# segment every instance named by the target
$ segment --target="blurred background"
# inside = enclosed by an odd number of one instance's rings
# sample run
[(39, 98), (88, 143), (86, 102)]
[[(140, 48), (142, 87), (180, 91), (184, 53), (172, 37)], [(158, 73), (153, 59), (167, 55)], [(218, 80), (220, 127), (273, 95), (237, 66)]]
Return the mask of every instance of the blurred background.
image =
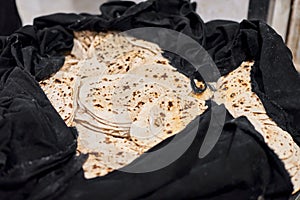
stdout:
[[(299, 66), (297, 67), (300, 71), (299, 63), (300, 65), (300, 0), (223, 0), (191, 0), (198, 3), (197, 11), (205, 22), (216, 19), (225, 19), (239, 22), (244, 19), (260, 19), (265, 21), (275, 29), (282, 37), (292, 51), (294, 56), (295, 62)], [(17, 5), (23, 24), (23, 25), (32, 24), (34, 18), (40, 16), (58, 12), (71, 13), (82, 13), (84, 12), (92, 14), (99, 14), (99, 5), (109, 0), (27, 0), (16, 0)], [(138, 3), (143, 0), (133, 0)]]
[[(56, 12), (77, 12), (75, 13), (85, 12), (99, 14), (99, 5), (108, 1), (106, 0), (50, 0), (16, 0), (18, 8), (24, 24), (28, 24), (32, 23), (32, 19), (35, 17)], [(209, 0), (211, 1), (203, 0), (196, 0), (193, 2), (197, 2), (198, 6), (198, 13), (200, 13), (204, 21), (223, 18), (239, 21), (243, 19), (247, 18), (247, 15), (249, 0)], [(142, 0), (132, 0), (135, 2), (142, 2)]]

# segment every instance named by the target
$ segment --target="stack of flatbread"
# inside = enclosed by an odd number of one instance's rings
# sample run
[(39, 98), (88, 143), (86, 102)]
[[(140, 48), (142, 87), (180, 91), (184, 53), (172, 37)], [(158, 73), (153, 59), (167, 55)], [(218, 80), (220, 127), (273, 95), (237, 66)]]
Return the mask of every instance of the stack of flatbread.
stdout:
[(85, 31), (75, 33), (74, 46), (71, 54), (66, 57), (65, 63), (61, 70), (40, 84), (55, 108), (69, 126), (76, 126), (79, 132), (78, 145), (78, 152), (89, 153), (89, 157), (83, 167), (87, 178), (102, 176), (114, 170), (124, 167), (146, 151), (160, 142), (184, 129), (190, 121), (206, 110), (205, 100), (212, 98), (219, 104), (224, 104), (231, 114), (235, 117), (246, 116), (258, 132), (262, 134), (266, 143), (278, 156), (283, 162), (291, 177), (295, 192), (299, 191), (300, 187), (300, 149), (289, 134), (283, 130), (268, 116), (264, 107), (258, 96), (252, 91), (250, 73), (253, 62), (244, 62), (240, 67), (218, 80), (215, 94), (208, 89), (202, 94), (193, 94), (189, 79), (177, 71), (162, 55), (162, 50), (155, 44), (114, 32), (98, 33)]
[(181, 131), (197, 116), (203, 113), (207, 108), (204, 101), (211, 97), (212, 93), (208, 90), (200, 95), (193, 94), (189, 79), (177, 71), (162, 55), (162, 51), (158, 45), (114, 32), (100, 33), (88, 32), (75, 32), (74, 46), (71, 55), (67, 56), (65, 64), (61, 70), (40, 84), (55, 108), (68, 125), (76, 126), (79, 132), (78, 145), (78, 151), (82, 153), (89, 153), (89, 157), (84, 165), (85, 177), (90, 178), (104, 175), (114, 170), (125, 166), (149, 149), (167, 138)]
[(215, 101), (220, 104), (224, 104), (230, 113), (236, 118), (242, 116), (246, 116), (255, 127), (256, 130), (263, 136), (265, 141), (268, 145), (278, 156), (284, 164), (291, 177), (292, 182), (294, 186), (294, 193), (300, 190), (300, 148), (293, 140), (289, 133), (283, 130), (268, 116), (262, 103), (258, 96), (252, 91), (250, 72), (254, 62), (244, 62), (240, 67), (230, 73), (226, 76), (220, 78), (217, 83), (217, 91), (214, 95)]

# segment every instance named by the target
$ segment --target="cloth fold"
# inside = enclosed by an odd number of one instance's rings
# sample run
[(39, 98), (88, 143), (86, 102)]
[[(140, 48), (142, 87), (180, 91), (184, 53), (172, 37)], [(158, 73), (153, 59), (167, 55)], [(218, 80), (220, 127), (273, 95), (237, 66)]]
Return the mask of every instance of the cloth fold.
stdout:
[[(239, 23), (230, 21), (218, 20), (205, 23), (195, 11), (195, 4), (187, 0), (151, 0), (137, 4), (123, 1), (105, 3), (100, 9), (102, 13), (98, 15), (82, 14), (65, 14), (61, 13), (35, 18), (33, 26), (23, 27), (11, 35), (0, 37), (0, 193), (1, 199), (114, 199), (192, 199), (256, 199), (260, 196), (266, 199), (287, 199), (293, 190), (289, 176), (277, 156), (266, 145), (246, 118), (233, 119), (228, 113), (221, 136), (211, 153), (202, 160), (197, 157), (210, 117), (210, 110), (197, 118), (181, 133), (182, 137), (189, 134), (189, 127), (199, 126), (195, 140), (189, 149), (175, 163), (155, 172), (140, 174), (128, 173), (117, 171), (100, 178), (84, 180), (81, 168), (85, 155), (76, 156), (76, 130), (66, 126), (54, 109), (37, 83), (59, 70), (64, 62), (64, 56), (73, 49), (73, 31), (89, 30), (94, 31), (105, 31), (110, 30), (123, 31), (141, 27), (162, 27), (178, 31), (192, 38), (203, 46), (217, 65), (221, 75), (225, 75), (235, 69), (245, 60), (254, 60), (255, 64), (251, 76), (253, 91), (260, 97), (269, 116), (283, 129), (289, 132), (296, 143), (300, 145), (300, 104), (296, 102), (300, 97), (300, 78), (293, 65), (291, 54), (281, 38), (273, 29), (263, 22), (245, 20)], [(170, 52), (164, 54), (177, 69), (187, 76), (202, 79), (201, 75), (185, 60)], [(172, 139), (168, 139), (153, 149), (160, 148)], [(137, 162), (148, 158), (146, 153)]]

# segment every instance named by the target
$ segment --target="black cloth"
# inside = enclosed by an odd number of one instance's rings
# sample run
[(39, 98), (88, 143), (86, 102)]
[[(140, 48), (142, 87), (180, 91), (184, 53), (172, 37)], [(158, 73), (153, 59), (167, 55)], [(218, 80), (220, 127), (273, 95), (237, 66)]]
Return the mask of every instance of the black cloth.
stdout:
[(75, 129), (67, 127), (64, 122), (56, 112), (37, 83), (29, 73), (19, 68), (14, 68), (7, 76), (5, 81), (2, 82), (0, 96), (0, 127), (1, 131), (0, 138), (0, 195), (1, 199), (19, 199), (40, 197), (62, 189), (63, 183), (68, 180), (81, 169), (81, 165), (83, 161), (82, 156), (75, 158), (75, 153), (77, 145), (76, 141), (77, 135)]
[(0, 67), (0, 76), (8, 70), (6, 69), (11, 69), (17, 66), (30, 72), (38, 81), (48, 77), (49, 76), (60, 69), (64, 62), (64, 53), (69, 50), (73, 48), (73, 38), (72, 34), (60, 26), (53, 27), (40, 30), (33, 26), (26, 26), (7, 37), (3, 37), (0, 43)]
[(22, 26), (21, 18), (20, 18), (16, 4), (15, 0), (1, 0), (0, 3), (0, 36), (6, 36), (11, 34)]
[[(234, 120), (227, 112), (226, 121), (222, 133), (216, 145), (210, 153), (203, 159), (198, 158), (199, 150), (211, 121), (211, 108), (208, 111), (191, 122), (179, 135), (179, 139), (174, 141), (173, 137), (166, 140), (154, 148), (158, 149), (166, 143), (173, 142), (174, 147), (180, 145), (195, 131), (197, 132), (194, 142), (180, 158), (165, 168), (152, 172), (140, 174), (134, 174), (117, 171), (110, 174), (104, 177), (87, 181), (79, 177), (75, 178), (69, 186), (66, 191), (59, 199), (65, 200), (70, 199), (162, 199), (251, 199), (256, 200), (260, 196), (266, 199), (288, 199), (290, 193), (292, 188), (287, 172), (284, 170), (283, 165), (264, 142), (262, 136), (254, 130), (254, 128), (247, 119), (243, 117)], [(143, 160), (150, 159), (148, 162), (157, 162), (158, 157), (153, 157), (142, 156), (136, 161), (143, 163)], [(214, 106), (214, 115), (217, 115), (223, 111), (224, 106)], [(170, 154), (161, 154), (160, 159), (166, 158)]]
[[(194, 39), (206, 49), (216, 64), (222, 76), (238, 67), (244, 60), (255, 60), (255, 66), (250, 74), (254, 92), (258, 94), (267, 110), (267, 114), (282, 128), (290, 133), (295, 141), (300, 144), (299, 132), (300, 106), (297, 101), (300, 97), (299, 87), (300, 81), (298, 73), (294, 69), (290, 52), (276, 32), (263, 22), (246, 20), (240, 23), (219, 20), (206, 23), (195, 13), (196, 4), (185, 0), (150, 0), (139, 4), (125, 1), (107, 3), (101, 6), (102, 15), (78, 14), (57, 14), (36, 18), (33, 26), (24, 27), (8, 37), (0, 37), (0, 105), (1, 110), (0, 121), (0, 199), (161, 199), (257, 199), (259, 195), (267, 199), (287, 199), (292, 190), (290, 179), (280, 160), (266, 145), (250, 123), (244, 118), (233, 119), (228, 114), (220, 139), (210, 154), (201, 160), (197, 156), (209, 123), (211, 108), (204, 114), (196, 119), (181, 133), (177, 144), (183, 143), (185, 136), (192, 133), (191, 128), (199, 125), (196, 138), (190, 147), (177, 161), (162, 169), (151, 173), (134, 174), (117, 171), (103, 177), (90, 180), (83, 179), (81, 166), (86, 156), (75, 156), (76, 146), (76, 130), (67, 127), (60, 118), (38, 85), (37, 81), (45, 79), (58, 70), (63, 65), (64, 57), (73, 47), (73, 36), (72, 31), (87, 30), (97, 31), (116, 30), (122, 31), (140, 27), (164, 27), (184, 33)], [(202, 79), (201, 75), (185, 60), (169, 52), (165, 52), (165, 56), (170, 59), (171, 63), (187, 76)], [(135, 162), (142, 162), (152, 158), (145, 154)], [(170, 140), (166, 140), (153, 149), (158, 149)]]
[(293, 137), (295, 142), (300, 145), (300, 105), (298, 102), (300, 95), (300, 77), (293, 64), (291, 51), (286, 46), (281, 38), (273, 29), (263, 22), (257, 21), (244, 21), (239, 24), (233, 22), (219, 21), (213, 21), (206, 24), (209, 33), (207, 41), (211, 41), (206, 48), (216, 63), (222, 74), (226, 74), (238, 66), (243, 60), (255, 60), (255, 65), (251, 74), (251, 80), (254, 92), (259, 96), (263, 103), (268, 115), (282, 128), (290, 133)]

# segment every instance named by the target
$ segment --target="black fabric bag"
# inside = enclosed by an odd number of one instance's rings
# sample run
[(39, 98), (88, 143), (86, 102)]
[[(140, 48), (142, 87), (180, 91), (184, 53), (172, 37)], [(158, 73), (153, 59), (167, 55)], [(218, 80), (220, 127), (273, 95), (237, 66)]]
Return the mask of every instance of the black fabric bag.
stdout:
[[(270, 117), (282, 128), (290, 133), (297, 144), (300, 144), (299, 132), (300, 106), (297, 101), (300, 97), (300, 78), (293, 65), (291, 54), (280, 37), (267, 25), (259, 21), (244, 21), (240, 23), (219, 20), (206, 23), (195, 13), (196, 4), (185, 0), (150, 0), (139, 4), (127, 1), (106, 3), (100, 7), (102, 15), (79, 14), (57, 14), (36, 18), (33, 26), (26, 26), (7, 37), (0, 37), (0, 154), (0, 199), (7, 199), (212, 199), (256, 199), (260, 196), (266, 199), (288, 199), (292, 191), (292, 186), (289, 176), (278, 157), (267, 146), (246, 118), (233, 119), (228, 113), (221, 136), (213, 150), (205, 158), (199, 159), (198, 154), (211, 118), (212, 109), (225, 109), (208, 101), (210, 107), (206, 113), (198, 117), (179, 134), (179, 139), (175, 141), (169, 139), (156, 146), (150, 152), (160, 148), (169, 142), (182, 143), (188, 135), (193, 133), (195, 127), (199, 127), (194, 141), (187, 151), (174, 163), (158, 171), (141, 174), (128, 173), (116, 171), (105, 176), (85, 181), (81, 167), (86, 155), (76, 156), (76, 130), (65, 125), (40, 88), (37, 82), (48, 77), (63, 65), (65, 55), (73, 48), (73, 31), (86, 30), (101, 31), (112, 30), (123, 31), (141, 27), (164, 27), (184, 33), (194, 39), (207, 50), (219, 69), (221, 74), (225, 75), (239, 66), (244, 60), (255, 60), (255, 66), (251, 74), (253, 89), (260, 97)], [(169, 52), (165, 52), (165, 55), (177, 69), (189, 77), (201, 79), (201, 75), (185, 60)], [(151, 158), (146, 154), (135, 161), (140, 163)]]

